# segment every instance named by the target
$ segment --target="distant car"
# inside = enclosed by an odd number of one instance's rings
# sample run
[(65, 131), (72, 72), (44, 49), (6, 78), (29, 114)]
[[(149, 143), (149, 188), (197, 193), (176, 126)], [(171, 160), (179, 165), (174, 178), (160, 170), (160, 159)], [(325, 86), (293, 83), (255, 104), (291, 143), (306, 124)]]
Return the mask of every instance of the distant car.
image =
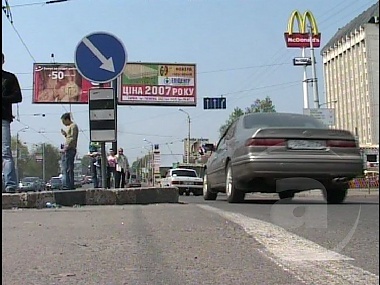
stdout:
[(141, 181), (139, 177), (135, 174), (131, 174), (129, 179), (128, 184), (127, 186), (130, 187), (141, 187)]
[(179, 194), (182, 195), (184, 194), (188, 196), (192, 193), (196, 196), (202, 195), (203, 183), (203, 179), (199, 177), (196, 171), (192, 169), (178, 168), (173, 169), (169, 169), (166, 173), (165, 177), (161, 179), (160, 183), (161, 187), (177, 187), (179, 190)]
[(277, 113), (253, 113), (242, 116), (231, 125), (220, 139), (206, 165), (204, 180), (203, 193), (205, 200), (216, 200), (218, 192), (225, 192), (229, 203), (243, 201), (246, 193), (256, 192), (271, 193), (278, 193), (281, 199), (293, 198), (295, 193), (312, 189), (322, 189), (328, 203), (342, 203), (346, 197), (349, 180), (363, 174), (363, 163), (355, 137), (349, 131), (334, 129), (330, 129), (313, 117), (299, 114)]
[(62, 178), (58, 177), (52, 177), (47, 185), (47, 188), (50, 190), (62, 190), (63, 188), (63, 183)]
[(41, 179), (38, 177), (26, 177), (22, 179), (19, 184), (19, 191), (22, 192), (28, 192), (32, 191), (34, 192), (41, 191), (43, 190), (43, 186), (41, 183)]

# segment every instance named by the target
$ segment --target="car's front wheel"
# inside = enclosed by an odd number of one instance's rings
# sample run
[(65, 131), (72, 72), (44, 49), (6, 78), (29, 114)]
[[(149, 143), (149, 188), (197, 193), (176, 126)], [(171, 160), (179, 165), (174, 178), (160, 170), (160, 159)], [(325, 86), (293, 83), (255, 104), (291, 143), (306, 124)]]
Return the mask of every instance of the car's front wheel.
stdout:
[(203, 196), (204, 200), (216, 200), (217, 198), (218, 193), (216, 192), (211, 192), (210, 182), (209, 184), (209, 182), (207, 173), (204, 174), (203, 183)]
[(231, 163), (229, 163), (226, 170), (226, 186), (225, 184), (226, 189), (227, 201), (230, 203), (238, 203), (244, 201), (245, 196), (245, 192), (239, 191), (236, 187)]

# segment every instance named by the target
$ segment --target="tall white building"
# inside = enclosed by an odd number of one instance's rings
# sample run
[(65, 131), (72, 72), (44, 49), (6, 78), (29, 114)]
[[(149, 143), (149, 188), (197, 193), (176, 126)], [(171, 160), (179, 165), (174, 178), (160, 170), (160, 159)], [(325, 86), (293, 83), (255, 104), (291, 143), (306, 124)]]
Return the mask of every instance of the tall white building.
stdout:
[(326, 101), (329, 108), (335, 108), (336, 118), (334, 127), (349, 130), (358, 137), (360, 145), (379, 145), (379, 2), (378, 2), (354, 19), (344, 27), (339, 29), (329, 42), (325, 45), (321, 51), (323, 59), (323, 65)]

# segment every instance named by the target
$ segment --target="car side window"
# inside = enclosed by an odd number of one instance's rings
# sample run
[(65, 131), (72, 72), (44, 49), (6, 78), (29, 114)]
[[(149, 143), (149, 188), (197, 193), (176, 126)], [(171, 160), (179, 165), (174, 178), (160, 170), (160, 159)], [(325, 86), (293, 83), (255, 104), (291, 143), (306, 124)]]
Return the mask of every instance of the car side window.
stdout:
[(228, 141), (230, 139), (234, 136), (237, 123), (237, 121), (235, 121), (229, 128), (227, 131), (226, 136), (225, 136)]

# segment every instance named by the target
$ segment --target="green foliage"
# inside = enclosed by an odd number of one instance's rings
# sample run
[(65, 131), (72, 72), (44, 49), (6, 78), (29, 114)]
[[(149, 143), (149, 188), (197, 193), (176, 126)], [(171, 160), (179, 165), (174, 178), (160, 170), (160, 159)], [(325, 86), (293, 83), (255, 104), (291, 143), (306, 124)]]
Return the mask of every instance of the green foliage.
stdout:
[(244, 112), (240, 107), (235, 107), (235, 108), (231, 114), (230, 113), (228, 120), (219, 128), (220, 137), (222, 137), (225, 132), (231, 124), (241, 116), (245, 114), (254, 113), (275, 112), (276, 112), (275, 106), (274, 106), (272, 101), (268, 95), (265, 99), (256, 99), (252, 105), (251, 103), (251, 106), (246, 108)]
[(18, 167), (19, 179), (28, 176), (36, 176), (42, 178), (42, 173), (43, 165), (42, 161), (37, 161), (38, 156), (42, 156), (44, 150), (45, 164), (45, 177), (47, 181), (53, 176), (57, 176), (59, 173), (59, 162), (61, 158), (60, 154), (59, 149), (54, 146), (50, 144), (45, 144), (43, 148), (43, 144), (35, 145), (30, 151), (26, 144), (20, 140), (16, 143), (16, 137), (12, 137), (12, 151), (17, 154), (16, 147), (17, 144), (18, 148), (18, 156), (17, 163)]

